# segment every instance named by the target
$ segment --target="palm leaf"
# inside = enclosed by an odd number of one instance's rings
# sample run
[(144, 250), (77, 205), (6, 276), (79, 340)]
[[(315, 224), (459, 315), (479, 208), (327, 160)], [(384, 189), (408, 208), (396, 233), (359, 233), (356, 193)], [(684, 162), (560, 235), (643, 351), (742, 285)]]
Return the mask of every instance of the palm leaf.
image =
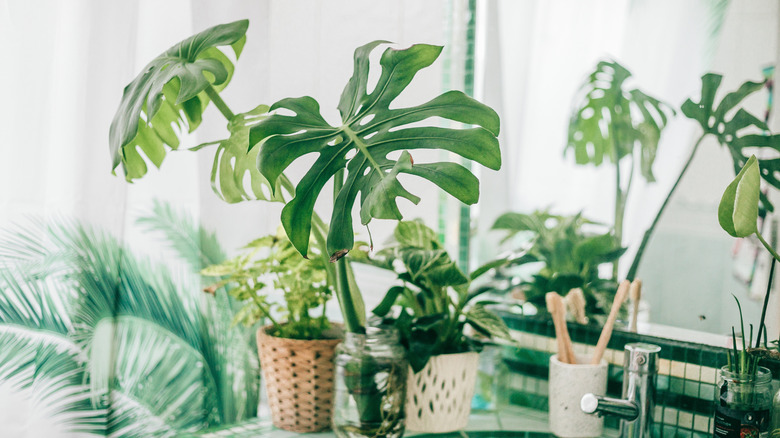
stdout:
[(169, 204), (154, 199), (151, 211), (139, 218), (137, 222), (151, 231), (157, 231), (163, 234), (169, 245), (179, 257), (188, 263), (194, 272), (199, 272), (205, 267), (220, 263), (225, 260), (226, 256), (217, 239), (216, 234), (196, 225), (183, 211), (175, 211)]
[(5, 389), (17, 392), (30, 401), (38, 417), (47, 418), (53, 423), (58, 424), (59, 431), (81, 437), (105, 436), (105, 416), (106, 412), (104, 407), (94, 407), (91, 401), (88, 385), (84, 384), (85, 378), (83, 365), (71, 351), (63, 351), (59, 344), (61, 340), (51, 344), (51, 337), (36, 335), (28, 330), (21, 336), (18, 330), (8, 330), (11, 326), (0, 324), (0, 381)]
[(208, 92), (211, 88), (222, 89), (230, 82), (234, 65), (218, 47), (231, 45), (236, 57), (240, 56), (244, 44), (248, 21), (243, 20), (207, 29), (175, 45), (149, 63), (135, 79), (125, 88), (120, 105), (111, 124), (109, 142), (114, 168), (122, 164), (127, 181), (141, 177), (146, 173), (147, 168), (143, 155), (159, 168), (166, 154), (166, 145), (172, 149), (177, 149), (179, 145), (178, 134), (174, 128), (194, 130), (200, 123), (202, 114), (209, 101)]
[[(109, 338), (113, 332), (113, 342), (94, 345), (90, 359), (90, 372), (93, 395), (110, 396), (113, 404), (114, 399), (121, 398), (125, 405), (120, 412), (113, 405), (109, 420), (109, 434), (121, 430), (125, 436), (154, 436), (165, 431), (193, 431), (208, 425), (219, 424), (219, 414), (216, 395), (216, 387), (209, 366), (199, 351), (150, 321), (125, 316), (101, 325), (96, 331), (106, 331)], [(147, 412), (163, 422), (166, 427), (149, 434), (132, 435), (125, 432), (127, 425), (115, 417), (135, 417), (129, 410)], [(96, 338), (104, 338), (99, 333)]]
[[(451, 91), (417, 107), (390, 109), (390, 105), (408, 85), (418, 71), (432, 64), (440, 54), (441, 47), (419, 44), (404, 50), (385, 49), (381, 59), (382, 72), (374, 89), (369, 93), (367, 87), (370, 52), (384, 42), (376, 41), (356, 49), (354, 57), (354, 73), (343, 92), (338, 106), (342, 120), (339, 126), (330, 126), (320, 114), (318, 102), (310, 97), (284, 99), (274, 104), (270, 109), (292, 111), (293, 116), (277, 112), (250, 129), (250, 146), (262, 144), (258, 157), (258, 168), (268, 181), (275, 183), (284, 170), (300, 157), (312, 153), (318, 154), (316, 161), (297, 185), (294, 198), (282, 209), (282, 223), (291, 241), (302, 255), (307, 255), (314, 205), (325, 184), (336, 174), (346, 169), (346, 179), (335, 197), (327, 243), (328, 253), (338, 259), (354, 246), (352, 211), (357, 195), (361, 195), (360, 209), (361, 223), (366, 224), (372, 219), (402, 219), (396, 201), (399, 196), (417, 204), (419, 198), (406, 190), (397, 177), (403, 173), (427, 179), (466, 204), (473, 204), (479, 197), (479, 183), (469, 170), (455, 163), (414, 164), (408, 151), (418, 149), (441, 149), (451, 151), (492, 169), (498, 169), (501, 163), (498, 142), (499, 118), (493, 110), (460, 92)], [(465, 129), (406, 126), (433, 117), (479, 126)], [(401, 153), (399, 158), (391, 158), (391, 153)]]
[[(5, 247), (15, 262), (33, 266), (40, 260), (52, 261), (52, 254), (60, 255), (59, 266), (46, 281), (74, 291), (79, 298), (68, 306), (61, 321), (52, 316), (42, 316), (64, 306), (46, 301), (46, 295), (29, 293), (46, 290), (33, 282), (24, 286), (17, 284), (7, 287), (10, 291), (0, 302), (0, 320), (27, 327), (49, 326), (60, 332), (69, 332), (72, 347), (89, 359), (89, 377), (92, 402), (98, 404), (106, 398), (121, 401), (123, 407), (136, 406), (132, 412), (118, 412), (113, 405), (109, 428), (115, 436), (158, 436), (181, 428), (192, 430), (200, 426), (220, 424), (224, 419), (239, 420), (255, 415), (257, 395), (257, 366), (249, 343), (242, 332), (224, 333), (212, 325), (198, 298), (178, 287), (165, 270), (133, 257), (113, 237), (77, 223), (55, 222), (38, 228), (34, 226), (17, 231), (3, 241), (14, 243)], [(189, 415), (183, 414), (171, 421), (167, 416), (173, 407), (202, 406)], [(229, 304), (215, 309), (223, 318), (229, 318)], [(150, 418), (141, 425), (131, 425), (129, 418)], [(240, 339), (240, 347), (215, 344)], [(10, 284), (14, 277), (0, 277), (0, 284)], [(143, 392), (143, 378), (155, 382)], [(40, 310), (41, 315), (26, 310)], [(27, 280), (40, 282), (44, 280), (32, 278)]]

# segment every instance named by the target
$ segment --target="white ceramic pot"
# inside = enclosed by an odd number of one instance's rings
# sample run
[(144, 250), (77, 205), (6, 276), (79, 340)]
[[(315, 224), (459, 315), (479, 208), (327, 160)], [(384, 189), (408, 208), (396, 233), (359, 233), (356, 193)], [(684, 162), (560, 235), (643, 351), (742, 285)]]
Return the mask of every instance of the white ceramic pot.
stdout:
[(580, 407), (580, 402), (584, 394), (589, 393), (604, 395), (607, 387), (608, 363), (603, 359), (599, 365), (589, 365), (589, 357), (581, 356), (577, 357), (579, 364), (569, 364), (560, 362), (556, 354), (550, 358), (549, 379), (549, 424), (551, 432), (558, 437), (573, 438), (600, 437), (603, 431), (603, 417), (583, 413)]
[(470, 413), (472, 399), (475, 389), (479, 358), (479, 354), (475, 352), (439, 355), (431, 357), (426, 366), (418, 373), (409, 372), (407, 391), (406, 417), (406, 430), (430, 433), (442, 433), (456, 431), (466, 427)]

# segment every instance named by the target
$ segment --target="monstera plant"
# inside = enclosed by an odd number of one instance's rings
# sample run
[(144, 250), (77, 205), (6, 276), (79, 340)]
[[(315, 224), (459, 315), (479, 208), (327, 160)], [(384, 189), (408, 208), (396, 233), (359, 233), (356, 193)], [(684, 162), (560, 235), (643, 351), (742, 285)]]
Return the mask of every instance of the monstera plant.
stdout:
[[(404, 198), (416, 204), (420, 200), (398, 180), (401, 173), (429, 180), (462, 202), (473, 205), (479, 198), (479, 181), (469, 170), (457, 163), (414, 163), (410, 150), (423, 149), (440, 149), (450, 151), (497, 171), (501, 163), (498, 141), (499, 119), (493, 110), (458, 91), (450, 91), (418, 106), (390, 109), (391, 103), (409, 84), (417, 72), (433, 63), (441, 53), (441, 47), (419, 44), (404, 50), (386, 49), (381, 58), (382, 73), (372, 91), (367, 90), (369, 53), (383, 42), (377, 41), (357, 48), (354, 58), (355, 70), (342, 94), (338, 107), (342, 119), (340, 125), (332, 126), (320, 115), (318, 102), (310, 97), (284, 99), (271, 106), (271, 111), (286, 110), (294, 115), (276, 112), (250, 129), (250, 147), (261, 145), (257, 158), (258, 168), (267, 180), (275, 183), (285, 169), (297, 159), (307, 154), (316, 153), (318, 157), (295, 188), (295, 197), (282, 209), (282, 223), (291, 241), (301, 254), (307, 256), (314, 206), (326, 183), (333, 179), (333, 207), (327, 239), (327, 250), (331, 260), (339, 264), (339, 276), (344, 272), (342, 259), (354, 245), (353, 207), (360, 194), (360, 220), (365, 226), (373, 219), (402, 219), (396, 198)], [(477, 126), (461, 129), (408, 125), (435, 117)], [(349, 311), (343, 308), (345, 321), (352, 332), (361, 330)], [(348, 300), (346, 281), (339, 281), (342, 304)]]
[[(648, 182), (655, 182), (652, 169), (661, 134), (667, 123), (668, 114), (674, 114), (674, 110), (668, 105), (635, 88), (628, 90), (624, 84), (632, 75), (625, 67), (614, 61), (600, 61), (579, 90), (580, 96), (570, 120), (567, 148), (573, 150), (576, 163), (581, 165), (592, 164), (599, 167), (606, 159), (614, 165), (616, 177), (615, 184), (615, 204), (614, 233), (618, 244), (622, 244), (622, 233), (626, 202), (634, 177), (635, 162), (639, 161), (640, 175)], [(621, 162), (630, 162), (627, 176), (621, 173)], [(614, 261), (613, 277), (617, 274), (618, 259)]]
[[(780, 149), (780, 135), (769, 135), (766, 123), (740, 106), (744, 99), (763, 88), (764, 82), (746, 81), (737, 90), (727, 93), (716, 106), (716, 96), (722, 80), (722, 75), (708, 73), (701, 77), (702, 89), (699, 103), (687, 98), (680, 109), (685, 116), (699, 123), (702, 130), (678, 176), (658, 211), (651, 225), (645, 232), (642, 240), (627, 275), (627, 279), (633, 279), (637, 272), (643, 253), (656, 226), (676, 189), (683, 178), (703, 140), (711, 135), (715, 137), (720, 145), (728, 148), (733, 161), (734, 170), (737, 175), (748, 161), (745, 149), (770, 149), (774, 151)], [(780, 169), (780, 158), (758, 159), (756, 164), (761, 170), (756, 172), (759, 178), (776, 188), (780, 188), (780, 182), (774, 174)], [(773, 211), (774, 207), (763, 193), (758, 193), (761, 204), (767, 211)]]
[[(311, 237), (318, 248), (317, 254), (333, 263), (325, 263), (329, 282), (333, 280), (347, 331), (362, 334), (366, 326), (362, 300), (346, 257), (354, 242), (353, 206), (360, 195), (360, 222), (367, 226), (372, 219), (402, 219), (397, 197), (416, 203), (421, 199), (410, 192), (398, 177), (402, 174), (425, 178), (467, 205), (478, 201), (480, 183), (471, 172), (459, 164), (445, 162), (415, 163), (411, 151), (422, 149), (447, 150), (497, 171), (501, 163), (498, 141), (499, 118), (493, 110), (458, 91), (447, 92), (426, 103), (407, 108), (391, 108), (392, 103), (420, 71), (437, 60), (442, 47), (420, 44), (401, 50), (386, 48), (380, 59), (382, 71), (375, 87), (368, 89), (369, 54), (385, 41), (369, 43), (355, 50), (353, 75), (349, 80), (338, 105), (342, 121), (332, 126), (320, 115), (318, 102), (312, 96), (284, 99), (267, 108), (261, 105), (245, 113), (234, 114), (218, 93), (230, 82), (234, 67), (223, 49), (232, 50), (237, 58), (244, 47), (247, 20), (212, 27), (177, 44), (150, 63), (126, 89), (111, 127), (110, 142), (115, 168), (121, 165), (128, 181), (141, 177), (147, 172), (146, 160), (159, 167), (169, 150), (179, 149), (179, 131), (197, 129), (206, 106), (212, 101), (228, 122), (229, 138), (200, 145), (196, 149), (217, 145), (211, 180), (215, 191), (228, 203), (251, 199), (286, 202), (280, 220), (291, 243), (303, 257), (308, 257)], [(295, 187), (283, 172), (297, 159), (312, 152), (318, 157)], [(333, 181), (333, 207), (329, 226), (314, 211), (314, 206), (328, 181)], [(450, 120), (468, 126), (457, 130), (418, 123), (433, 118)], [(367, 412), (376, 402), (362, 405), (361, 421), (380, 417), (382, 412)], [(378, 371), (369, 367), (360, 371), (367, 376)]]

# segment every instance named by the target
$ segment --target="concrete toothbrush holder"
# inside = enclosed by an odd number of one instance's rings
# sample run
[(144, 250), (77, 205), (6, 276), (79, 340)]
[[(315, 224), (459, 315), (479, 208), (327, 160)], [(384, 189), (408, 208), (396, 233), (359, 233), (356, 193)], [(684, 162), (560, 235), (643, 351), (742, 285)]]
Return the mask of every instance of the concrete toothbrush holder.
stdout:
[(608, 364), (603, 358), (598, 365), (591, 365), (589, 358), (577, 355), (578, 364), (572, 364), (564, 363), (558, 360), (558, 354), (550, 357), (549, 370), (549, 424), (551, 432), (558, 437), (569, 438), (601, 437), (603, 430), (603, 418), (581, 412), (580, 401), (585, 393), (605, 394), (607, 386)]

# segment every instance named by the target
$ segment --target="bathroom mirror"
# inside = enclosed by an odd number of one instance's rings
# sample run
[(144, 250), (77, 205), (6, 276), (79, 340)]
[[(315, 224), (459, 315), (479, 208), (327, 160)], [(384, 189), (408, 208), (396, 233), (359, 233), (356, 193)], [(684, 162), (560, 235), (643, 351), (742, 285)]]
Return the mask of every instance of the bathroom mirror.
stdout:
[[(576, 165), (573, 151), (565, 151), (568, 126), (578, 88), (601, 59), (614, 59), (633, 74), (626, 83), (668, 103), (676, 112), (662, 133), (652, 169), (656, 181), (649, 183), (637, 175), (628, 194), (623, 230), (623, 244), (629, 248), (620, 261), (619, 278), (624, 277), (645, 231), (649, 227), (701, 134), (701, 128), (679, 110), (687, 98), (699, 102), (702, 74), (713, 71), (723, 75), (717, 99), (748, 80), (760, 82), (771, 75), (771, 68), (777, 63), (780, 11), (777, 1), (740, 1), (520, 2), (500, 1), (480, 3), (477, 39), (477, 76), (485, 79), (477, 84), (477, 94), (501, 113), (505, 168), (499, 174), (483, 173), (483, 193), (490, 193), (480, 201), (476, 222), (476, 238), (472, 240), (472, 260), (485, 261), (495, 252), (504, 233), (489, 230), (497, 216), (509, 210), (528, 213), (538, 209), (566, 215), (582, 212), (588, 219), (612, 225), (615, 197), (615, 166)], [(725, 346), (732, 327), (740, 324), (734, 295), (741, 302), (746, 324), (758, 324), (767, 283), (769, 256), (757, 241), (732, 239), (717, 223), (717, 207), (724, 189), (735, 175), (728, 149), (709, 138), (703, 141), (656, 227), (636, 274), (644, 282), (639, 332)], [(768, 125), (774, 133), (780, 126), (780, 112), (771, 106), (773, 89), (767, 86), (745, 99), (744, 108), (760, 117), (768, 116)], [(766, 319), (769, 339), (778, 339), (779, 300), (771, 298)], [(624, 161), (621, 172), (630, 172), (630, 164)]]

